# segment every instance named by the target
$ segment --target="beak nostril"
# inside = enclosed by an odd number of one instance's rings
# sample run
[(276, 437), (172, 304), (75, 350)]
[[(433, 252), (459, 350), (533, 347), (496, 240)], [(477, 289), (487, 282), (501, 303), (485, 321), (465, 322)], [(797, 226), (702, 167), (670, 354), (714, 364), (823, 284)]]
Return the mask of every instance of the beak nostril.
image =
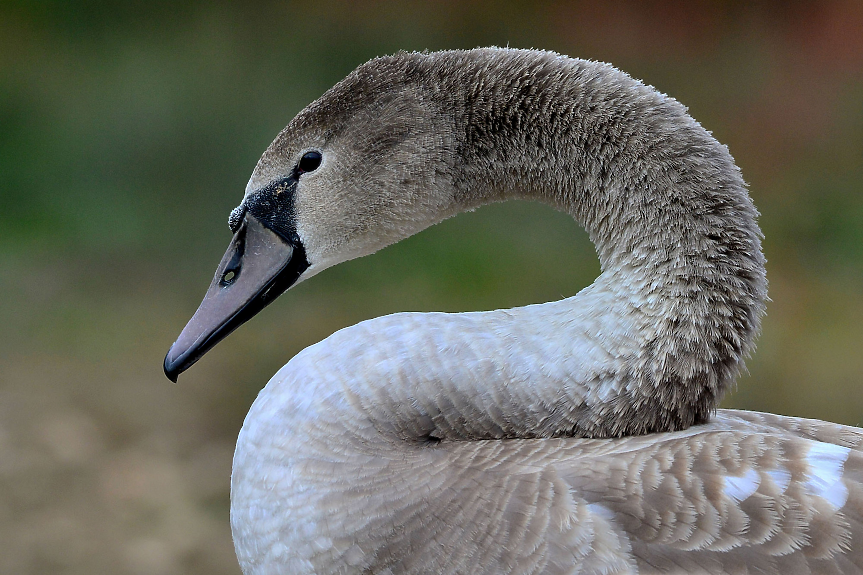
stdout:
[(237, 277), (239, 273), (238, 269), (232, 269), (225, 272), (220, 281), (221, 285), (226, 286), (232, 284)]

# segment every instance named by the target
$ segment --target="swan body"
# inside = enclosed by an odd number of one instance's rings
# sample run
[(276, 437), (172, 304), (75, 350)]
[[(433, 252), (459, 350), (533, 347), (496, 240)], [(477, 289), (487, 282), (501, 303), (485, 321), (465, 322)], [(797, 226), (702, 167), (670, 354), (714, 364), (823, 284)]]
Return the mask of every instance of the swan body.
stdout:
[(229, 223), (236, 235), (198, 312), (168, 354), (164, 369), (173, 379), (222, 337), (293, 284), (342, 261), (373, 252), (459, 212), (510, 198), (536, 199), (574, 215), (595, 243), (603, 272), (593, 284), (569, 299), (513, 309), (458, 314), (401, 312), (348, 327), (297, 354), (259, 393), (239, 434), (232, 477), (231, 520), (237, 554), (245, 574), (325, 573), (863, 573), (863, 430), (824, 422), (715, 408), (754, 346), (767, 296), (756, 209), (728, 152), (675, 101), (605, 64), (572, 59), (546, 51), (493, 49), (393, 55), (361, 66), (293, 119), (260, 160)]

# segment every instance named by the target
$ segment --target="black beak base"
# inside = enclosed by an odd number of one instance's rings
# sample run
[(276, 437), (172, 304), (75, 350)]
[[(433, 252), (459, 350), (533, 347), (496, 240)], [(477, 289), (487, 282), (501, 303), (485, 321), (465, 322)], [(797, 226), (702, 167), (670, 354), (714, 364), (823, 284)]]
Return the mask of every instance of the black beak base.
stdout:
[(214, 278), (201, 304), (165, 357), (164, 372), (171, 381), (176, 382), (179, 375), (191, 366), (216, 344), (270, 303), (296, 282), (309, 265), (302, 244), (296, 241), (288, 241), (262, 224), (257, 218), (246, 212), (243, 222), (234, 236), (216, 271)]

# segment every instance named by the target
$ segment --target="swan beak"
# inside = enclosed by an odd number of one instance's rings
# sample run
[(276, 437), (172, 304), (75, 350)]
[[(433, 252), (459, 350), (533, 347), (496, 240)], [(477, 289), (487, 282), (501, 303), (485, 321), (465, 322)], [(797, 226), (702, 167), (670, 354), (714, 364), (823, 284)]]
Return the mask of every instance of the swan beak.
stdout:
[(164, 372), (171, 381), (176, 382), (179, 375), (191, 366), (216, 344), (257, 313), (295, 283), (309, 265), (302, 244), (298, 241), (289, 241), (266, 227), (256, 218), (247, 212), (218, 267), (212, 282), (201, 304), (165, 357)]

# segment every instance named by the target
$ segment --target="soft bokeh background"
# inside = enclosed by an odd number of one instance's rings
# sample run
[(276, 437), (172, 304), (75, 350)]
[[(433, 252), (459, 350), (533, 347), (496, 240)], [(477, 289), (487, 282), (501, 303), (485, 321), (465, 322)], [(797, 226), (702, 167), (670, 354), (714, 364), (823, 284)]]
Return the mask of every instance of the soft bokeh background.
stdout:
[(226, 222), (260, 153), (294, 114), (365, 59), (396, 51), (495, 45), (550, 48), (573, 56), (609, 61), (682, 101), (735, 155), (761, 212), (772, 297), (758, 351), (726, 405), (862, 424), (863, 406), (863, 2), (825, 2), (463, 2), (450, 1), (258, 3), (83, 0), (78, 2), (22, 0), (0, 2), (0, 517), (0, 573), (238, 574), (228, 526), (229, 472), (234, 441), (250, 403), (269, 376), (299, 350), (342, 327), (373, 316), (401, 310), (471, 310), (514, 306), (572, 295), (598, 274), (598, 264), (584, 233), (569, 218), (532, 204), (501, 204), (455, 218), (374, 256), (346, 264), (299, 286), (216, 348), (173, 386), (161, 373), (162, 357), (199, 302), (230, 237)]

